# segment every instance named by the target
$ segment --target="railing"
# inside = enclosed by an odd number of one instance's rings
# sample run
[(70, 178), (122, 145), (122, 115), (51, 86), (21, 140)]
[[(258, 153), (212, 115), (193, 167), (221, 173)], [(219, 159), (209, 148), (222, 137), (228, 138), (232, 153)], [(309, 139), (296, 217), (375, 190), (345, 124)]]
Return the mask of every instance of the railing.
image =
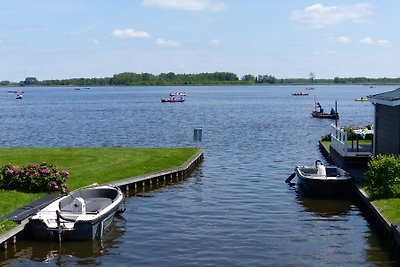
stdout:
[(339, 128), (332, 124), (331, 127), (331, 146), (342, 156), (354, 156), (352, 157), (359, 156), (370, 156), (372, 151), (360, 151), (359, 148), (355, 149), (349, 146), (347, 132)]

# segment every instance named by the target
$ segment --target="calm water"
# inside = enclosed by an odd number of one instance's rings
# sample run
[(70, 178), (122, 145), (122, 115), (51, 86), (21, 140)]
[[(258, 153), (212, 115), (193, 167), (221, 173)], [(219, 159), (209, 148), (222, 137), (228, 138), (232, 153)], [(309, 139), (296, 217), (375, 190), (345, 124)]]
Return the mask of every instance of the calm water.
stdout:
[[(357, 206), (350, 201), (318, 201), (305, 198), (298, 194), (295, 186), (284, 183), (296, 164), (311, 164), (322, 157), (317, 146), (318, 139), (329, 131), (331, 121), (312, 118), (309, 113), (314, 106), (314, 94), (328, 111), (337, 99), (341, 118), (338, 124), (344, 126), (373, 124), (373, 105), (368, 102), (354, 102), (355, 98), (394, 89), (394, 87), (381, 87), (353, 86), (349, 87), (323, 86), (309, 92), (310, 96), (295, 97), (290, 94), (306, 87), (188, 87), (96, 88), (77, 90), (73, 88), (24, 88), (24, 99), (18, 100), (5, 89), (0, 89), (2, 130), (0, 134), (0, 147), (178, 147), (195, 146), (192, 139), (194, 128), (203, 128), (203, 142), (198, 144), (205, 149), (205, 159), (199, 168), (189, 177), (181, 182), (140, 192), (128, 199), (124, 216), (117, 219), (102, 241), (58, 244), (54, 243), (21, 241), (1, 254), (1, 264), (13, 266), (41, 266), (45, 264), (64, 266), (80, 265), (127, 266), (396, 266), (386, 246), (379, 239)], [(186, 91), (188, 95), (184, 103), (160, 103), (160, 99), (172, 91)]]

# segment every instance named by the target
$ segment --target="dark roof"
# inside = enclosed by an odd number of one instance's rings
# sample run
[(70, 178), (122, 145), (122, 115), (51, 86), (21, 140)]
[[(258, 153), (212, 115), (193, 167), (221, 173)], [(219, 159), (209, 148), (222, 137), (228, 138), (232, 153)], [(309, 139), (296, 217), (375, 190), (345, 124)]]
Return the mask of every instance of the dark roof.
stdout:
[(397, 89), (390, 91), (373, 95), (367, 96), (368, 100), (371, 102), (384, 105), (391, 106), (396, 106), (400, 105), (400, 88), (397, 88)]

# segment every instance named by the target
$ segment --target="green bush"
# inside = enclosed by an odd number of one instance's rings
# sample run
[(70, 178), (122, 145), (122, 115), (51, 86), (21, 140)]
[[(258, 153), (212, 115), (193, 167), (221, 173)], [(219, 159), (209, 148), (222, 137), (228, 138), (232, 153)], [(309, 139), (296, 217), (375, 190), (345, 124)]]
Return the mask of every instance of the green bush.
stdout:
[(365, 174), (366, 182), (366, 189), (370, 196), (374, 198), (388, 198), (392, 197), (396, 195), (396, 186), (400, 181), (400, 157), (395, 155), (378, 155), (372, 158), (368, 165), (368, 168)]
[(30, 164), (19, 166), (14, 166), (10, 164), (3, 166), (0, 170), (0, 189), (13, 190), (24, 192), (33, 193), (41, 192), (52, 193), (56, 192), (61, 193), (66, 193), (68, 190), (66, 184), (66, 180), (69, 176), (68, 172), (64, 170), (59, 171), (57, 167), (50, 163), (42, 162), (39, 164)]

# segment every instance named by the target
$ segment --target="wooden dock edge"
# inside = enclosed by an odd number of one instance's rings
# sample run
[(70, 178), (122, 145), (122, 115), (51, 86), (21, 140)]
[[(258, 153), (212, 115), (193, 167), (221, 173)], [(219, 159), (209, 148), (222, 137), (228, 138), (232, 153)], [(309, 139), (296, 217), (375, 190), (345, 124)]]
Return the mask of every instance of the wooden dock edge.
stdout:
[[(143, 187), (148, 184), (154, 183), (152, 182), (169, 180), (170, 181), (178, 180), (189, 175), (200, 164), (204, 157), (204, 150), (199, 148), (199, 151), (194, 155), (186, 162), (182, 166), (165, 170), (158, 172), (135, 177), (125, 179), (110, 183), (108, 184), (120, 187), (124, 191), (129, 191), (129, 188), (133, 186), (134, 188)], [(19, 224), (14, 228), (7, 232), (0, 235), (0, 250), (6, 250), (9, 244), (15, 244), (20, 237), (23, 236), (24, 229), (29, 222), (29, 217)]]
[(10, 244), (14, 244), (17, 242), (17, 238), (19, 238), (23, 232), (25, 228), (25, 227), (29, 222), (29, 220), (27, 219), (23, 221), (14, 228), (5, 233), (1, 234), (0, 237), (0, 243), (1, 245), (0, 250), (6, 250), (9, 245)]
[(379, 234), (394, 253), (394, 255), (399, 255), (400, 249), (400, 226), (393, 224), (380, 212), (378, 207), (372, 202), (370, 200), (366, 192), (358, 185), (354, 183), (355, 190), (357, 197), (358, 204), (370, 223), (373, 227)]
[(204, 153), (203, 149), (201, 149), (187, 161), (182, 166), (161, 171), (153, 173), (137, 176), (116, 181), (108, 184), (119, 187), (127, 194), (131, 189), (136, 189), (144, 187), (147, 185), (157, 184), (157, 183), (169, 181), (178, 181), (178, 180), (188, 176), (200, 163), (204, 157)]
[[(395, 255), (400, 253), (400, 225), (396, 225), (387, 220), (384, 216), (369, 198), (366, 192), (357, 184), (353, 183), (354, 187), (354, 191), (359, 205), (362, 211), (365, 215), (367, 219), (374, 228), (385, 241), (388, 246), (393, 250)], [(319, 147), (323, 156), (331, 163), (335, 163), (332, 159), (329, 152), (320, 140), (319, 142)]]

